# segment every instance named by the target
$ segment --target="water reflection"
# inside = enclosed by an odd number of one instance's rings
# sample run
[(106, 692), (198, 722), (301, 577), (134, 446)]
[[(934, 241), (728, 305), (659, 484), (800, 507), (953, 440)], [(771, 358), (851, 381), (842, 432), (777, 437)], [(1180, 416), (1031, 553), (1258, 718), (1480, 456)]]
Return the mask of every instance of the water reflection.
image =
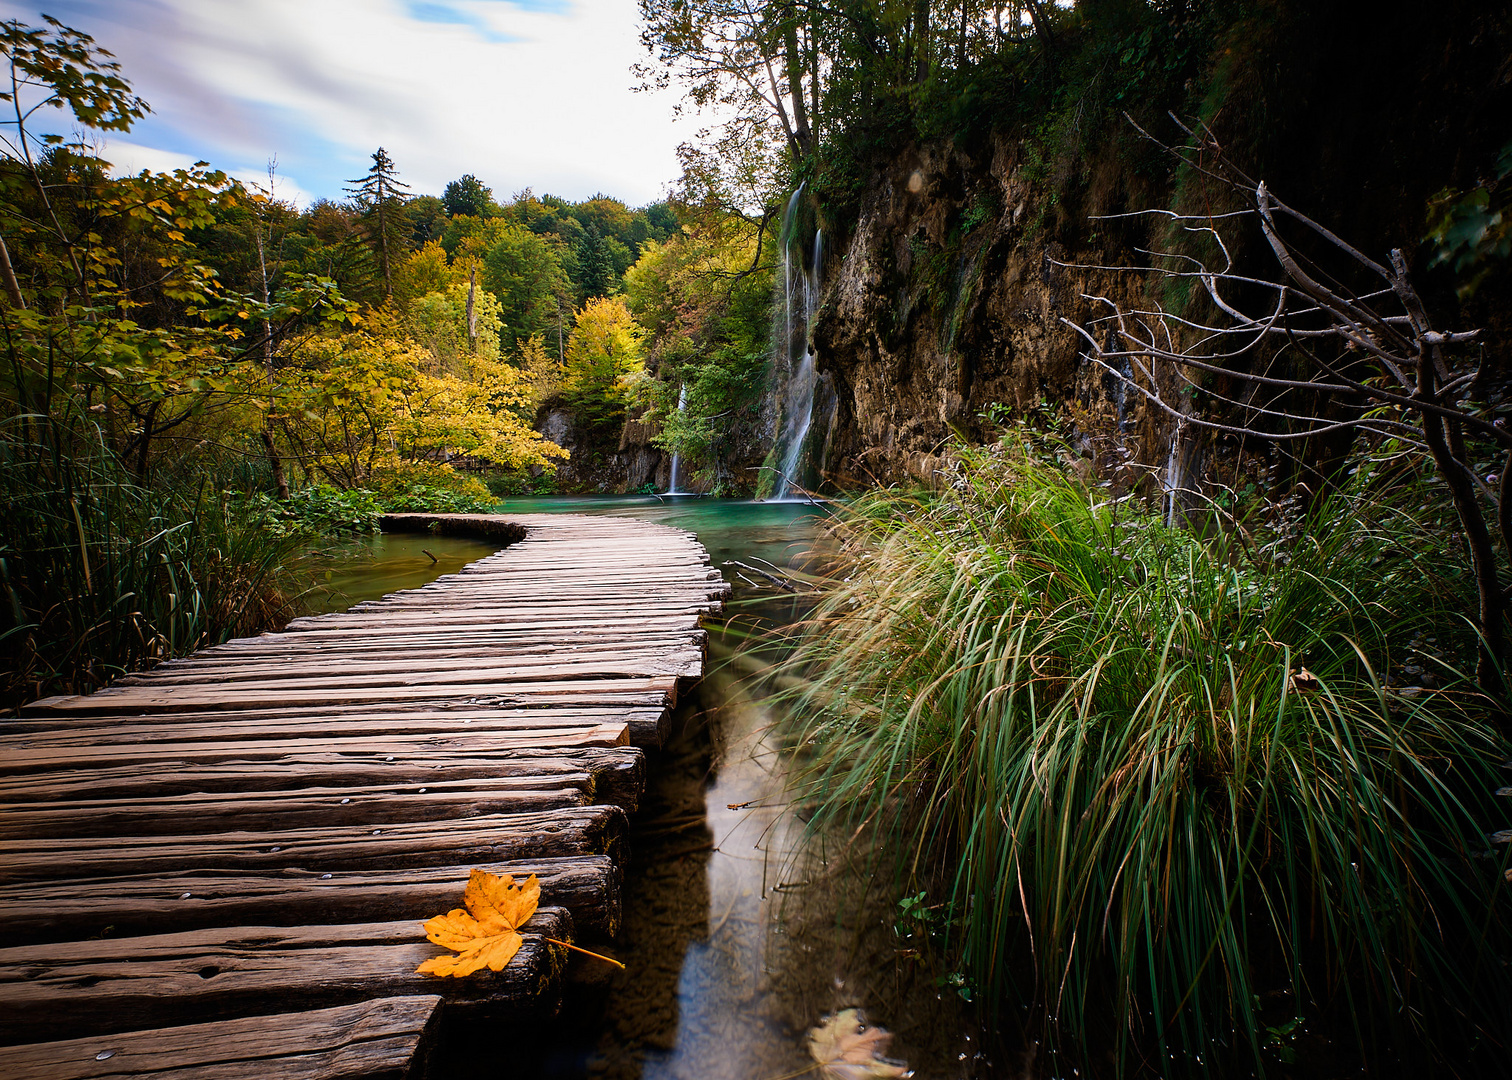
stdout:
[(404, 534), (386, 534), (357, 538), (336, 548), (310, 551), (304, 558), (315, 578), (315, 588), (306, 598), (306, 608), (313, 613), (344, 611), (356, 603), (377, 598), (397, 590), (419, 588), (444, 574), (454, 573), (470, 563), (494, 553), (499, 546), (491, 542), (454, 537)]

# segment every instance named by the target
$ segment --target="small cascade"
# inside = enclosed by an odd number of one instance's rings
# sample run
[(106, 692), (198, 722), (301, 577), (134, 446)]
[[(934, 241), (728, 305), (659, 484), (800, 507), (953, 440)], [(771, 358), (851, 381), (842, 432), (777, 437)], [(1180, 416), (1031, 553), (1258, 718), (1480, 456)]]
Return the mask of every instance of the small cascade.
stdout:
[[(671, 461), (669, 485), (666, 495), (674, 495), (685, 494), (678, 490), (680, 455), (675, 451)], [(687, 395), (685, 383), (680, 388), (678, 404), (678, 412), (681, 416), (685, 411)]]
[(1180, 448), (1182, 437), (1182, 425), (1178, 423), (1176, 430), (1172, 433), (1162, 484), (1166, 498), (1166, 524), (1168, 528), (1175, 528), (1180, 520), (1181, 492), (1185, 482), (1183, 467), (1184, 463)]
[(819, 302), (823, 261), (823, 230), (815, 231), (811, 255), (806, 258), (801, 240), (794, 235), (794, 219), (804, 187), (801, 183), (787, 204), (779, 239), (783, 264), (783, 330), (774, 348), (777, 370), (786, 376), (781, 391), (780, 423), (775, 454), (779, 472), (772, 498), (778, 501), (794, 497), (802, 486), (803, 454), (811, 426), (816, 384), (815, 358), (809, 347), (809, 330)]
[(1165, 499), (1165, 520), (1168, 527), (1175, 528), (1183, 525), (1188, 510), (1197, 496), (1195, 489), (1204, 469), (1204, 453), (1200, 441), (1187, 437), (1188, 425), (1184, 416), (1190, 415), (1190, 401), (1182, 400), (1183, 417), (1178, 420), (1172, 435), (1165, 469), (1160, 481)]

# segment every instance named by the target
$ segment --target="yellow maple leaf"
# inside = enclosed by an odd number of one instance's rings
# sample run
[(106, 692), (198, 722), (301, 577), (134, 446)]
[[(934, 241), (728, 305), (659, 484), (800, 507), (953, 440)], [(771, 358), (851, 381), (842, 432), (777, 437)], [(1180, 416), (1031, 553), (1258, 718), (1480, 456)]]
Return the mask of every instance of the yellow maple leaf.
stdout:
[(524, 942), (518, 929), (533, 916), (539, 904), (540, 887), (534, 873), (522, 884), (516, 884), (511, 875), (497, 876), (475, 867), (471, 872), (464, 896), (467, 910), (456, 909), (426, 921), (423, 926), (431, 942), (456, 952), (457, 956), (444, 955), (427, 960), (416, 969), (417, 973), (459, 977), (469, 975), (485, 967), (498, 972), (514, 957)]
[(905, 1063), (882, 1057), (893, 1036), (884, 1029), (868, 1025), (859, 1009), (848, 1008), (824, 1020), (809, 1033), (808, 1048), (825, 1080), (889, 1080), (912, 1076)]

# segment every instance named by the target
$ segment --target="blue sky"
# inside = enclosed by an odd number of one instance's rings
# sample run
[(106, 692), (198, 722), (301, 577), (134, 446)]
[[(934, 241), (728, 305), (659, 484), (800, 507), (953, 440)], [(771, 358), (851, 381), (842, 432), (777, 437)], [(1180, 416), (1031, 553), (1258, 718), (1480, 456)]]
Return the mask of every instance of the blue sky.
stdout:
[(125, 170), (173, 168), (202, 158), (245, 179), (265, 180), (268, 159), (278, 158), (279, 195), (303, 203), (318, 197), (341, 198), (344, 183), (364, 173), (377, 146), (386, 148), (415, 193), (434, 193), (464, 173), (476, 174), (503, 199), (527, 186), (579, 200), (602, 190), (638, 205), (656, 199), (676, 174), (675, 145), (693, 135), (696, 119), (674, 123), (671, 93), (631, 93), (630, 65), (645, 58), (638, 42), (635, 0), (54, 0), (36, 5), (0, 0), (0, 17), (36, 24), (42, 11), (89, 34), (118, 56), (127, 78), (155, 111), (127, 135), (106, 138), (101, 153)]

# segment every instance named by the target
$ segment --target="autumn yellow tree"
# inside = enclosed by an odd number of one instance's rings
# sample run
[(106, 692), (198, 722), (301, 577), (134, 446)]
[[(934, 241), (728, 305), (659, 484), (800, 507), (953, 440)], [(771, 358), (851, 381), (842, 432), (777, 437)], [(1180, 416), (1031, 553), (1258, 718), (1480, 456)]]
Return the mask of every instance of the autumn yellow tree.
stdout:
[(521, 343), (517, 359), (517, 365), (528, 382), (532, 403), (538, 408), (560, 392), (562, 371), (557, 357), (546, 349), (542, 334), (534, 334)]
[(590, 300), (578, 314), (567, 352), (562, 391), (564, 399), (586, 429), (601, 433), (605, 432), (622, 419), (634, 390), (646, 378), (642, 342), (642, 331), (621, 297), (603, 297)]

